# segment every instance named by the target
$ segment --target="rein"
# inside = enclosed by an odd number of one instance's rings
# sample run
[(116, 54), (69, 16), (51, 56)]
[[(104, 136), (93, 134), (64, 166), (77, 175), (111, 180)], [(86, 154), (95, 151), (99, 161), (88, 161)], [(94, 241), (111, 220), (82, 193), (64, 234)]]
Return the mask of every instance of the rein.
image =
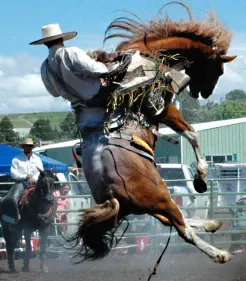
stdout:
[(40, 214), (33, 211), (33, 209), (29, 206), (28, 202), (27, 204), (23, 205), (22, 209), (24, 206), (26, 207), (30, 210), (28, 211), (31, 211), (32, 215), (38, 218), (38, 220), (44, 220), (51, 216), (52, 214), (52, 208), (50, 207), (48, 211), (44, 214)]
[[(37, 187), (35, 186), (33, 186), (33, 188), (32, 186), (29, 194), (28, 192), (23, 195), (24, 196), (24, 200), (23, 201), (21, 200), (23, 202), (22, 204), (21, 211), (24, 207), (24, 206), (28, 208), (28, 209), (32, 214), (35, 218), (36, 216), (39, 221), (40, 221), (44, 220), (43, 221), (52, 215), (52, 210), (51, 206), (50, 206), (48, 211), (44, 214), (40, 214), (35, 212), (34, 211), (30, 206), (28, 203), (28, 198), (30, 194), (31, 193), (35, 191)], [(42, 190), (41, 189), (41, 194), (43, 194)]]
[(156, 263), (151, 274), (149, 275), (148, 280), (149, 281), (151, 280), (149, 279), (151, 279), (153, 275), (156, 275), (156, 272), (159, 265), (165, 252), (166, 252), (168, 246), (170, 242), (172, 230), (172, 226), (171, 224), (170, 229), (169, 235), (165, 248), (163, 250)]

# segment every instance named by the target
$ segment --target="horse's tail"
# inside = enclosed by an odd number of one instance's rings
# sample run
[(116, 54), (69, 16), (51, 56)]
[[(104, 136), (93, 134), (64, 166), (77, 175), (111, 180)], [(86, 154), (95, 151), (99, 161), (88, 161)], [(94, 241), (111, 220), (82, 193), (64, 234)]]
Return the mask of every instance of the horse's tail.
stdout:
[(110, 250), (117, 242), (117, 240), (114, 234), (116, 229), (118, 218), (119, 210), (120, 206), (118, 200), (114, 198), (114, 199), (106, 201), (104, 204), (98, 205), (94, 208), (84, 209), (79, 222), (79, 226), (77, 231), (74, 236), (69, 239), (68, 238), (68, 242), (76, 242), (75, 246), (80, 245), (80, 249), (78, 255), (83, 259), (79, 261), (87, 260), (91, 260), (98, 259), (102, 258), (108, 254)]

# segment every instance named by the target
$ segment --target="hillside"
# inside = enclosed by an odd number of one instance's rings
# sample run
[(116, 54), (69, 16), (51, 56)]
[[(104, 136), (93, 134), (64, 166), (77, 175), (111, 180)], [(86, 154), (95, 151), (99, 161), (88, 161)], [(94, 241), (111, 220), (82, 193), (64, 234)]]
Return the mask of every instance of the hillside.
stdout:
[[(31, 128), (34, 122), (39, 119), (43, 118), (45, 119), (49, 119), (53, 127), (59, 127), (59, 125), (64, 119), (68, 113), (69, 112), (41, 112), (37, 113), (28, 113), (10, 114), (6, 116), (10, 119), (14, 126), (14, 128)], [(0, 119), (3, 119), (1, 118), (7, 115), (0, 115)]]

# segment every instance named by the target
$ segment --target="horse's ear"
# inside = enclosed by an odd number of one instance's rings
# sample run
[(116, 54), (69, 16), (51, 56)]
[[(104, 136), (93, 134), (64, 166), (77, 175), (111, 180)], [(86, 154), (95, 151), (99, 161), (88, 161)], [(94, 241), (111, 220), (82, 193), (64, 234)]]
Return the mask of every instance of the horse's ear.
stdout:
[(38, 167), (37, 166), (38, 171), (39, 171), (41, 176), (44, 176), (44, 170), (43, 170)]
[(51, 169), (50, 167), (50, 171), (53, 173), (55, 173), (56, 167), (52, 167)]
[(227, 63), (232, 61), (238, 56), (228, 56), (225, 55), (221, 56), (221, 58), (223, 63)]

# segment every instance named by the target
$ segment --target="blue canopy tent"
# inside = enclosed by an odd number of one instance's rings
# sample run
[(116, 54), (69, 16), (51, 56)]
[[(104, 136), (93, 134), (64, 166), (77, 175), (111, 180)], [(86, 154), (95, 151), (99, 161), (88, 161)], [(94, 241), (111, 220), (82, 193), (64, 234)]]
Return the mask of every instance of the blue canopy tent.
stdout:
[[(12, 161), (13, 158), (23, 150), (21, 149), (15, 148), (9, 145), (5, 144), (0, 144), (0, 174), (5, 175), (10, 175), (10, 169)], [(63, 173), (68, 172), (68, 165), (54, 159), (35, 153), (37, 155), (41, 158), (44, 168), (47, 169), (55, 168), (55, 172), (58, 173)]]

